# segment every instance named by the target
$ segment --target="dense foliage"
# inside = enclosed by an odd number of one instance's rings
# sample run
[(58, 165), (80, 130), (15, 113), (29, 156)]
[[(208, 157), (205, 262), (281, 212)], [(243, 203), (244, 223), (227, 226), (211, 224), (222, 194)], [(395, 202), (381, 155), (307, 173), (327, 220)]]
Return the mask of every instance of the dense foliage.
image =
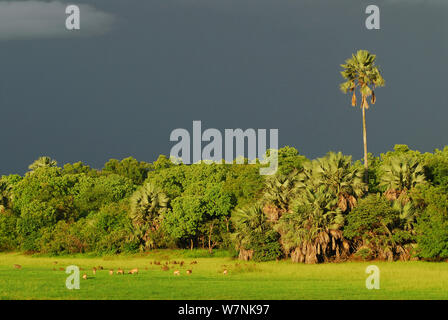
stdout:
[(340, 153), (331, 153), (319, 159), (309, 160), (292, 147), (279, 149), (279, 170), (274, 176), (260, 176), (258, 164), (214, 164), (174, 165), (163, 155), (153, 163), (140, 162), (132, 158), (108, 161), (102, 170), (96, 170), (80, 162), (59, 167), (56, 161), (47, 157), (41, 157), (29, 166), (29, 171), (23, 176), (15, 175), (3, 176), (0, 180), (0, 250), (57, 254), (90, 252), (100, 254), (146, 251), (156, 248), (207, 248), (211, 253), (214, 248), (225, 248), (232, 251), (241, 259), (262, 261), (289, 258), (296, 262), (312, 263), (358, 259), (406, 260), (411, 259), (444, 260), (448, 258), (448, 148), (425, 154), (411, 150), (406, 145), (397, 145), (394, 150), (376, 157), (369, 154), (369, 181), (365, 184), (363, 164)]

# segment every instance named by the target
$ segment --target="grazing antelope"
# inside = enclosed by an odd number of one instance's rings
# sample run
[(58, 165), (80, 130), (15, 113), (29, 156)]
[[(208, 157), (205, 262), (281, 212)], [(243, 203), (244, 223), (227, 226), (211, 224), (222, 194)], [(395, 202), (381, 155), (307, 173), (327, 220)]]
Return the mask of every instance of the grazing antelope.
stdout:
[(178, 262), (177, 261), (173, 261), (172, 264), (178, 264)]
[(165, 265), (162, 267), (163, 272), (164, 271), (168, 271), (169, 269), (169, 267)]
[(180, 275), (180, 271), (179, 270), (175, 270), (174, 272), (174, 276), (175, 275), (179, 276)]
[(192, 274), (192, 270), (188, 270), (186, 271), (187, 275), (188, 275)]
[(60, 271), (64, 271), (66, 270), (62, 267), (60, 267), (59, 269)]
[(135, 268), (131, 270), (127, 273), (130, 274), (134, 274), (134, 273), (138, 274), (138, 270), (139, 272), (138, 268)]
[(228, 274), (228, 270), (226, 268), (223, 272), (224, 275), (227, 275)]
[(85, 280), (87, 279), (87, 274), (83, 274), (82, 278)]
[(190, 265), (197, 264), (197, 261), (192, 261), (190, 264)]
[(109, 275), (113, 275), (114, 271), (115, 270), (111, 269), (109, 271)]
[(119, 274), (123, 275), (124, 273), (124, 272), (120, 267), (117, 271), (117, 274)]
[(14, 263), (14, 268), (16, 269), (20, 269), (23, 267), (21, 265), (15, 264)]
[(158, 261), (154, 261), (155, 266), (156, 265), (160, 265), (161, 263)]
[(95, 276), (96, 274), (96, 269), (97, 271), (96, 267), (93, 267), (92, 271)]

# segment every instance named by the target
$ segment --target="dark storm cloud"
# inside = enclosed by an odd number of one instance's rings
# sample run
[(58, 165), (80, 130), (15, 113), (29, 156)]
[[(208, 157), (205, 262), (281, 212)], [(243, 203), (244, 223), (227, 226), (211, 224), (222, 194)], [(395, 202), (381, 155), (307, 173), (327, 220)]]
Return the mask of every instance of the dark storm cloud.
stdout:
[[(32, 39), (39, 38), (51, 38), (72, 37), (65, 27), (66, 13), (67, 4), (57, 1), (48, 2), (38, 1), (0, 1), (0, 40)], [(80, 34), (86, 36), (90, 36), (103, 34), (110, 30), (114, 20), (114, 18), (111, 14), (100, 11), (89, 5), (81, 5), (80, 9), (82, 13), (82, 26)]]
[[(377, 103), (367, 113), (368, 150), (376, 155), (391, 149), (395, 143), (404, 143), (422, 151), (431, 151), (447, 144), (448, 128), (445, 123), (448, 116), (446, 92), (448, 10), (441, 10), (442, 0), (382, 1), (340, 0), (79, 0), (74, 3), (86, 4), (116, 16), (113, 30), (101, 37), (36, 38), (25, 41), (0, 41), (0, 174), (25, 171), (29, 163), (41, 155), (51, 156), (61, 164), (82, 160), (95, 167), (100, 167), (110, 158), (121, 158), (132, 155), (140, 160), (154, 161), (160, 153), (168, 155), (173, 144), (169, 140), (171, 131), (177, 128), (191, 129), (193, 120), (201, 120), (204, 128), (254, 128), (279, 128), (279, 146), (292, 145), (308, 157), (322, 156), (330, 150), (353, 154), (355, 159), (362, 157), (361, 110), (350, 107), (350, 98), (340, 92), (340, 64), (359, 48), (374, 52), (386, 80), (386, 87), (377, 90)], [(381, 8), (381, 30), (368, 31), (365, 27), (365, 8), (374, 2)]]

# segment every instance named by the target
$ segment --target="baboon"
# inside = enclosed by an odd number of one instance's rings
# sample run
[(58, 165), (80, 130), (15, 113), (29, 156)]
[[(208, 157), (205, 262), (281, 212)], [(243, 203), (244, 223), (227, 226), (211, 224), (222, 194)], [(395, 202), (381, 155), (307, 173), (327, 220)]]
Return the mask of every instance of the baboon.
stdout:
[(186, 272), (189, 276), (192, 272), (192, 270), (187, 270)]
[(85, 280), (87, 279), (87, 274), (83, 274), (82, 278)]
[(180, 271), (179, 270), (175, 270), (174, 273), (174, 275), (178, 275), (179, 276), (180, 275)]
[(22, 266), (18, 264), (14, 264), (14, 268), (17, 269), (21, 269), (22, 267)]
[(162, 267), (163, 272), (164, 271), (168, 271), (169, 269), (169, 267), (165, 265)]
[(122, 274), (123, 276), (124, 272), (120, 267), (117, 271), (117, 274)]
[(109, 275), (113, 275), (114, 271), (115, 270), (111, 269), (109, 271)]

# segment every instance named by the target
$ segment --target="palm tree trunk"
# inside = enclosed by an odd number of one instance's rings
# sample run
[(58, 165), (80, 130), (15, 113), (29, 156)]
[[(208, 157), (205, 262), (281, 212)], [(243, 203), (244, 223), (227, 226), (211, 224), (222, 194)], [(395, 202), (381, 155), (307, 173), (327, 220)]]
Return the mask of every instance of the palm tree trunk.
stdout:
[(363, 97), (362, 100), (362, 106), (363, 126), (363, 133), (364, 153), (364, 157), (365, 177), (365, 183), (368, 184), (368, 164), (367, 147), (367, 143), (366, 124), (365, 107), (364, 105), (365, 97)]

